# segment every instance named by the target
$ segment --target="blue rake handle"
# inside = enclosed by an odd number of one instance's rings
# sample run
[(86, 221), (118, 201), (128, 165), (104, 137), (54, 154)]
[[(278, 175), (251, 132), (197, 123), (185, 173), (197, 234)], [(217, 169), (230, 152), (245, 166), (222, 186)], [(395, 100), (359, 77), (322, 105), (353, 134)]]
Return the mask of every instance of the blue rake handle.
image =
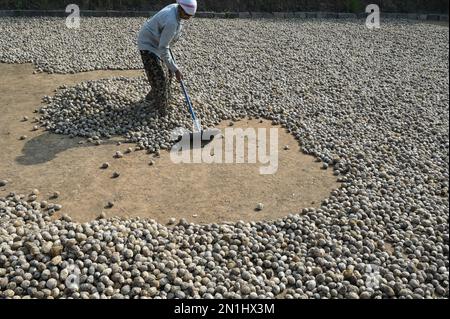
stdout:
[[(187, 104), (189, 109), (189, 113), (190, 113), (194, 123), (197, 132), (201, 132), (202, 130), (200, 123), (193, 108), (192, 103), (190, 98), (183, 80), (180, 81), (180, 82), (183, 93)], [(175, 59), (174, 57), (171, 49), (169, 49), (169, 51), (173, 60), (175, 61)]]

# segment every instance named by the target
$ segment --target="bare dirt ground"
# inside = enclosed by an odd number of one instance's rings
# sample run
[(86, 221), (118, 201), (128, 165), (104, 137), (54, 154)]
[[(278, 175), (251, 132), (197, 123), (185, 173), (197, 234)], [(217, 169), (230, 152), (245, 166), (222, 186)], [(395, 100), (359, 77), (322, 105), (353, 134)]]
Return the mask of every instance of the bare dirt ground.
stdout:
[[(32, 131), (33, 111), (39, 107), (43, 95), (51, 95), (56, 88), (63, 84), (73, 85), (82, 81), (117, 76), (140, 76), (141, 71), (100, 71), (69, 75), (33, 74), (33, 66), (0, 64), (0, 178), (10, 181), (6, 187), (0, 188), (0, 198), (12, 191), (28, 194), (34, 189), (40, 189), (40, 200), (47, 200), (54, 191), (62, 193), (59, 199), (52, 201), (63, 205), (63, 211), (80, 223), (94, 219), (103, 211), (109, 216), (140, 217), (150, 218), (166, 224), (170, 217), (183, 218), (196, 223), (205, 223), (244, 220), (271, 220), (293, 213), (299, 213), (303, 207), (318, 207), (323, 199), (339, 186), (331, 170), (322, 170), (320, 163), (315, 162), (313, 157), (302, 154), (296, 140), (282, 129), (279, 130), (279, 168), (275, 175), (259, 175), (260, 164), (173, 164), (168, 152), (162, 152), (161, 156), (155, 159), (155, 165), (149, 166), (151, 158), (145, 151), (134, 152), (121, 159), (113, 159), (115, 151), (125, 151), (129, 144), (116, 145), (118, 137), (99, 146), (91, 144), (78, 144), (82, 139), (53, 134), (42, 130)], [(271, 127), (269, 122), (260, 123), (256, 120), (237, 122), (234, 127)], [(106, 170), (99, 169), (102, 162), (109, 162), (112, 166)], [(254, 210), (258, 203), (264, 203), (264, 209), (258, 212)], [(104, 207), (111, 200), (115, 206), (109, 210)], [(113, 172), (120, 172), (120, 177), (116, 179), (111, 178)], [(27, 140), (18, 140), (21, 135), (27, 135)], [(28, 116), (30, 121), (22, 122), (23, 116)], [(282, 149), (289, 144), (290, 150)]]

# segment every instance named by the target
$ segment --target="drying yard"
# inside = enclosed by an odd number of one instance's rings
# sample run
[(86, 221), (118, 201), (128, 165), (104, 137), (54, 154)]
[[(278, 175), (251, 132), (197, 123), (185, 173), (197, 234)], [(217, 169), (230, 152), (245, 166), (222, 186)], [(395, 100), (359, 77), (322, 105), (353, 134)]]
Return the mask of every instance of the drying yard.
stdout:
[(82, 18), (80, 30), (66, 29), (62, 18), (0, 18), (0, 282), (0, 298), (449, 298), (449, 37), (448, 26), (404, 21), (383, 21), (380, 30), (367, 30), (363, 20), (277, 19), (196, 19), (186, 24), (184, 34), (174, 49), (202, 124), (209, 127), (250, 126), (281, 127), (279, 175), (261, 177), (255, 167), (187, 166), (171, 164), (168, 159), (172, 129), (192, 126), (179, 89), (174, 80), (171, 108), (165, 117), (147, 111), (141, 102), (148, 90), (135, 40), (144, 18)]

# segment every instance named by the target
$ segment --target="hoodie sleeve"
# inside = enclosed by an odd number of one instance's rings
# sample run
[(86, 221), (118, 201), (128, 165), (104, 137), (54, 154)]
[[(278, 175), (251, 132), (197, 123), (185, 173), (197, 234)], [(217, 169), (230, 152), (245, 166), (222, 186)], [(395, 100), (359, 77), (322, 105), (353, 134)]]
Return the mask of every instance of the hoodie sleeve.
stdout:
[(172, 58), (171, 58), (169, 50), (169, 46), (176, 34), (177, 28), (177, 26), (171, 23), (168, 23), (164, 28), (161, 34), (159, 45), (159, 52), (161, 52), (161, 58), (167, 66), (172, 72), (176, 72), (178, 70), (178, 66), (177, 66)]

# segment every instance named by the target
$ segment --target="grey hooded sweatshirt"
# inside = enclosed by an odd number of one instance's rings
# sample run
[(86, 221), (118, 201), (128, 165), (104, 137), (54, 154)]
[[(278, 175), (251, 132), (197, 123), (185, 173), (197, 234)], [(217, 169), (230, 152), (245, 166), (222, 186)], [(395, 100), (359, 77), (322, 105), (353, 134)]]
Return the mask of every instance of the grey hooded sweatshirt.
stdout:
[(145, 22), (138, 35), (138, 46), (139, 50), (146, 50), (155, 54), (163, 60), (169, 69), (173, 72), (177, 71), (178, 67), (170, 55), (169, 50), (169, 46), (174, 43), (179, 39), (181, 33), (182, 25), (178, 10), (178, 4), (172, 4), (167, 6)]

